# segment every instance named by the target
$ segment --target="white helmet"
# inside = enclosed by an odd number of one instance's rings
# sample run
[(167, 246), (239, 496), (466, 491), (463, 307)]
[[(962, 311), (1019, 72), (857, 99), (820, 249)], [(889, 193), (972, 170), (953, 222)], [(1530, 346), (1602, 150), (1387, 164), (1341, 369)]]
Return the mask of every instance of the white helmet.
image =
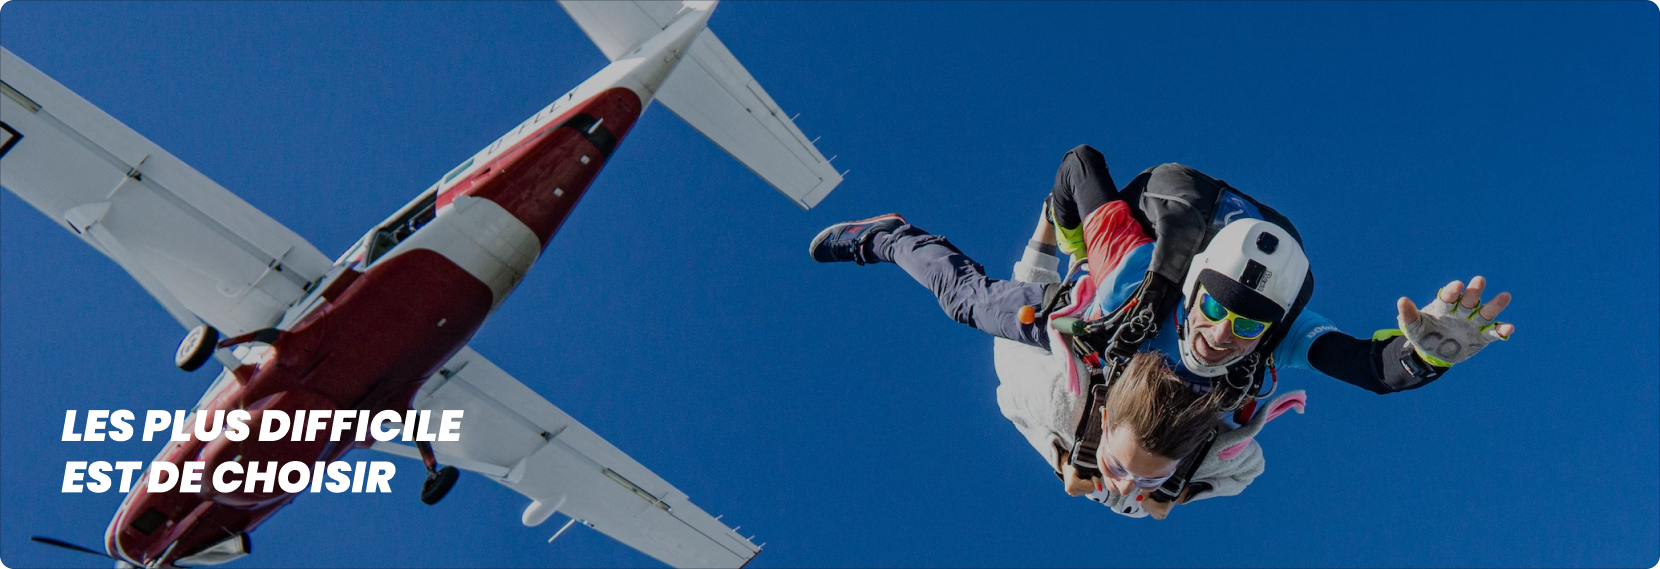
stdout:
[[(1300, 245), (1286, 230), (1275, 224), (1257, 219), (1240, 219), (1227, 224), (1193, 260), (1182, 289), (1186, 298), (1183, 309), (1192, 310), (1200, 286), (1225, 307), (1243, 316), (1284, 326), (1290, 324), (1282, 321), (1299, 295), (1309, 268), (1309, 263)], [(1240, 354), (1218, 366), (1204, 365), (1194, 356), (1187, 338), (1183, 336), (1178, 343), (1182, 361), (1189, 370), (1201, 376), (1212, 377), (1226, 374), (1226, 367), (1248, 354)]]

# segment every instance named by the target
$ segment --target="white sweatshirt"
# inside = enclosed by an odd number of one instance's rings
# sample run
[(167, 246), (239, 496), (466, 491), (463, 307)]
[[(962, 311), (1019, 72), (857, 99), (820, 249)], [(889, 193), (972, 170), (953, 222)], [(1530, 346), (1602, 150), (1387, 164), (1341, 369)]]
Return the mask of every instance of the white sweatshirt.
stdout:
[[(1073, 395), (1069, 392), (1064, 360), (1049, 351), (997, 337), (994, 341), (995, 365), (1000, 384), (997, 390), (997, 401), (1004, 416), (1012, 422), (1052, 470), (1058, 461), (1058, 448), (1072, 448), (1074, 434), (1087, 402), (1086, 397)], [(1212, 455), (1203, 463), (1190, 482), (1207, 484), (1212, 488), (1191, 498), (1195, 500), (1238, 494), (1265, 470), (1262, 450), (1253, 438), (1274, 414), (1267, 411), (1284, 405), (1293, 406), (1300, 414), (1303, 391), (1293, 391), (1279, 396), (1261, 408), (1243, 428), (1222, 420), (1224, 430), (1212, 447)], [(1029, 247), (1014, 268), (1013, 280), (1024, 282), (1060, 283), (1057, 257)], [(1131, 517), (1147, 516), (1133, 496), (1124, 497), (1107, 490), (1086, 495), (1091, 499), (1109, 506), (1114, 512)], [(1230, 459), (1221, 459), (1218, 454), (1231, 455)]]

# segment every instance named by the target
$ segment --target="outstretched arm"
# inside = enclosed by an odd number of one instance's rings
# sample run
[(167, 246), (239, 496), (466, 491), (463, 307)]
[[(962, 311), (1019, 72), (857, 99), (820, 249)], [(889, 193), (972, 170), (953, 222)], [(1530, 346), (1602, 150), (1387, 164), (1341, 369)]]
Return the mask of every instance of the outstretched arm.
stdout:
[(1309, 349), (1308, 358), (1311, 367), (1324, 374), (1379, 394), (1386, 394), (1418, 388), (1433, 381), (1434, 377), (1419, 377), (1398, 363), (1404, 358), (1412, 357), (1409, 343), (1401, 336), (1362, 339), (1337, 331), (1322, 334)]
[(1327, 375), (1380, 394), (1403, 391), (1423, 386), (1433, 381), (1453, 365), (1472, 356), (1491, 341), (1508, 339), (1515, 329), (1514, 324), (1493, 322), (1510, 302), (1511, 295), (1505, 291), (1483, 306), (1480, 301), (1487, 282), (1477, 275), (1467, 287), (1458, 280), (1442, 288), (1435, 301), (1421, 312), (1409, 299), (1402, 297), (1397, 304), (1399, 329), (1383, 330), (1369, 339), (1359, 339), (1336, 331), (1323, 334), (1309, 347), (1308, 360), (1313, 368)]

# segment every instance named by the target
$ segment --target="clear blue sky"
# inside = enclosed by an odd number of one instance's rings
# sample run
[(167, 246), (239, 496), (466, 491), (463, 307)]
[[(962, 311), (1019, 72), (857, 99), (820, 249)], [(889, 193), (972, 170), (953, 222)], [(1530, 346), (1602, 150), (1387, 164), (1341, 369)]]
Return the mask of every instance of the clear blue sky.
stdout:
[[(1653, 566), (1660, 551), (1660, 130), (1660, 11), (1650, 2), (1615, 3), (726, 3), (710, 25), (826, 154), (852, 174), (818, 209), (803, 213), (659, 105), (649, 109), (522, 286), (473, 342), (478, 350), (766, 547), (754, 566)], [(1423, 390), (1382, 397), (1309, 372), (1281, 374), (1282, 386), (1309, 390), (1308, 414), (1280, 418), (1262, 436), (1269, 468), (1243, 495), (1179, 507), (1167, 521), (1130, 520), (1068, 496), (995, 405), (990, 337), (945, 319), (927, 293), (893, 266), (814, 265), (804, 252), (809, 238), (832, 222), (898, 210), (1006, 276), (1024, 244), (1061, 154), (1081, 142), (1098, 146), (1122, 179), (1163, 161), (1190, 164), (1262, 199), (1297, 221), (1320, 281), (1313, 307), (1356, 336), (1393, 324), (1395, 297), (1427, 300), (1442, 283), (1481, 274), (1517, 298), (1506, 316), (1520, 331)], [(462, 160), (607, 63), (555, 3), (350, 4), (12, 3), (0, 10), (0, 43), (333, 255)], [(10, 566), (108, 566), (105, 561), (27, 543), (32, 533), (97, 545), (122, 496), (59, 493), (65, 460), (150, 460), (160, 444), (58, 442), (65, 409), (186, 409), (201, 395), (213, 371), (182, 374), (170, 362), (182, 331), (125, 273), (8, 192), (0, 197), (0, 557)], [(255, 555), (236, 566), (611, 566), (655, 563), (589, 529), (544, 544), (555, 527), (523, 528), (525, 498), (469, 475), (440, 506), (418, 504), (419, 467), (405, 460), (391, 495), (305, 495), (253, 534)]]

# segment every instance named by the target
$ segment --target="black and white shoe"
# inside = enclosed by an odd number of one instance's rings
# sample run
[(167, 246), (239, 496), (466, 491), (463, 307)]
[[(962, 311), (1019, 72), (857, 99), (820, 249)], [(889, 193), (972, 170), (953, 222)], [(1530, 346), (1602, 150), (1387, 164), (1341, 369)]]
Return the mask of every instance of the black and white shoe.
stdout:
[(819, 233), (810, 243), (810, 256), (819, 263), (844, 262), (854, 262), (861, 265), (879, 262), (869, 248), (874, 234), (881, 232), (890, 232), (906, 224), (906, 220), (900, 214), (888, 214), (867, 219), (840, 223), (828, 227)]

